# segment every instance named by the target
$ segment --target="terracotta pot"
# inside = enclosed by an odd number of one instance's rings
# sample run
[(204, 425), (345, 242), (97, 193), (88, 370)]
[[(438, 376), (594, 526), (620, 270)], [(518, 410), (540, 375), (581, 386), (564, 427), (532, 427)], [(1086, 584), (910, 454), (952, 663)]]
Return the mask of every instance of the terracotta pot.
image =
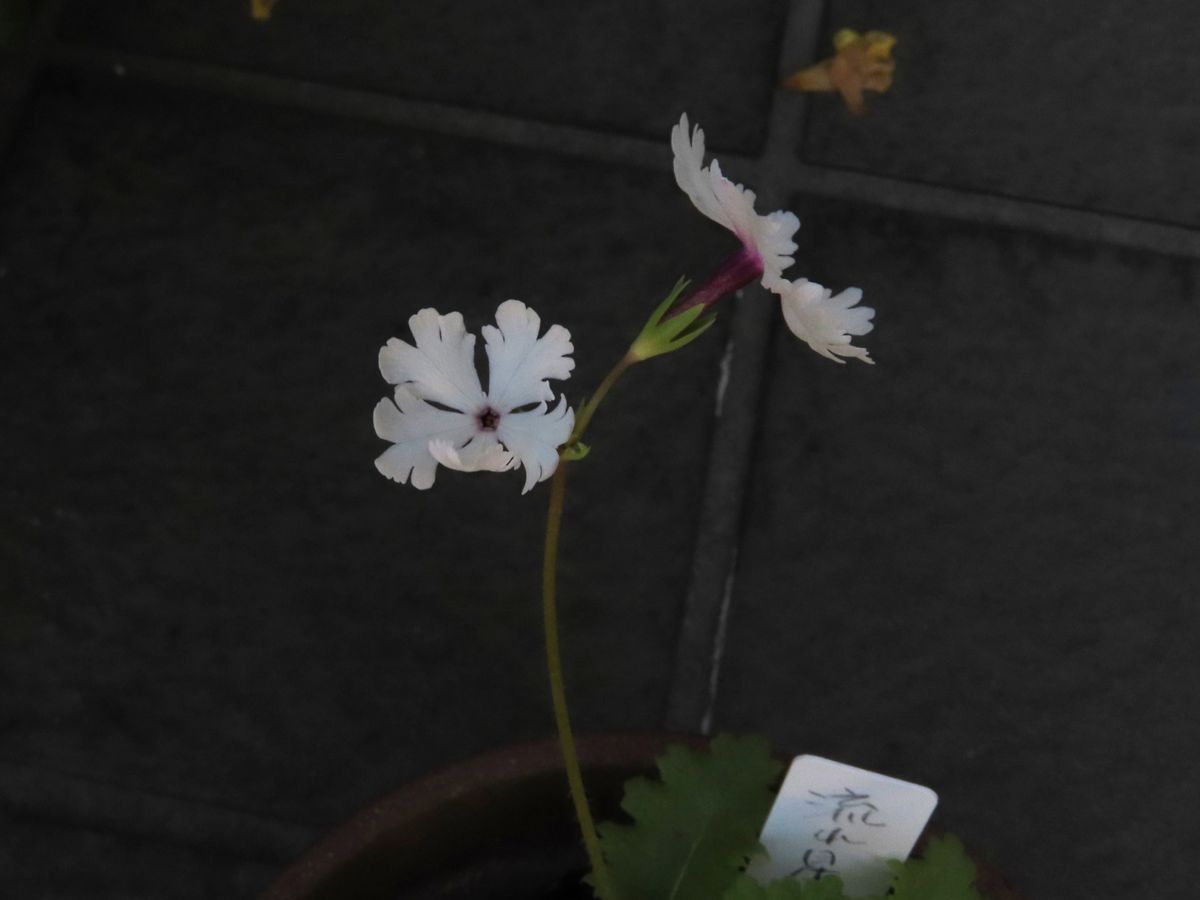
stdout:
[[(505, 747), (438, 770), (373, 802), (312, 847), (269, 886), (260, 900), (485, 900), (590, 898), (590, 892), (577, 883), (586, 865), (568, 795), (558, 745), (553, 739)], [(707, 738), (654, 732), (631, 732), (585, 736), (579, 740), (579, 752), (589, 796), (598, 820), (616, 817), (624, 782), (632, 776), (653, 774), (655, 758), (674, 742), (707, 747)], [(989, 900), (1019, 900), (1019, 896), (993, 868), (977, 859), (979, 889)]]

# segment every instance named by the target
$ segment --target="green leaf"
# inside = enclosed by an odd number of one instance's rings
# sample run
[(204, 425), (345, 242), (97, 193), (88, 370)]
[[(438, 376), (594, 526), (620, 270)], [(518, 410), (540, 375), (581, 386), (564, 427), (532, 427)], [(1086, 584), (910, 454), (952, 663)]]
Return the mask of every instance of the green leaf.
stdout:
[(980, 900), (980, 896), (974, 885), (976, 873), (975, 865), (967, 855), (960, 841), (951, 835), (931, 839), (922, 856), (902, 862), (894, 860), (887, 862), (894, 874), (891, 893), (886, 900)]
[[(960, 841), (950, 835), (931, 840), (922, 857), (904, 861), (891, 860), (887, 863), (894, 875), (889, 891), (879, 897), (860, 900), (982, 900), (973, 885), (976, 873), (974, 864), (966, 854)], [(743, 874), (720, 900), (846, 900), (842, 883), (836, 876), (817, 879), (780, 879), (763, 887), (748, 875)]]
[(777, 880), (766, 886), (761, 885), (748, 875), (742, 874), (733, 886), (723, 895), (722, 900), (846, 900), (841, 880), (834, 876), (824, 877), (818, 880), (789, 878)]
[(633, 819), (633, 824), (600, 823), (599, 833), (617, 896), (624, 900), (704, 900), (719, 898), (736, 881), (748, 859), (763, 850), (757, 838), (770, 808), (781, 766), (771, 758), (767, 742), (761, 738), (719, 735), (706, 753), (680, 745), (671, 746), (657, 762), (662, 781), (639, 778), (627, 782), (622, 807)]

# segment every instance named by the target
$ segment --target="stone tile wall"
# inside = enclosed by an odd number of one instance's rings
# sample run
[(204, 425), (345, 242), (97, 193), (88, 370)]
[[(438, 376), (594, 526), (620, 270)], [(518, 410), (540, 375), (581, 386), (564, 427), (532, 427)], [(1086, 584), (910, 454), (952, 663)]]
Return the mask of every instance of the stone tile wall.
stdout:
[[(665, 135), (683, 109), (704, 125), (730, 175), (803, 218), (795, 275), (866, 290), (878, 327), (865, 341), (878, 364), (837, 366), (814, 355), (783, 328), (773, 299), (756, 288), (728, 306), (714, 332), (682, 355), (634, 370), (592, 430), (593, 456), (572, 472), (562, 571), (568, 678), (579, 726), (764, 731), (783, 752), (816, 752), (931, 784), (943, 797), (937, 820), (995, 859), (1031, 897), (1182, 896), (1190, 885), (1188, 832), (1200, 670), (1193, 655), (1199, 399), (1195, 281), (1198, 240), (1188, 48), (1200, 20), (1184, 3), (1107, 4), (1103, 9), (810, 2), (462, 6), (360, 3), (327, 8), (281, 0), (270, 22), (252, 22), (245, 5), (42, 3), (24, 46), (8, 55), (0, 112), (0, 283), (6, 310), (0, 343), (0, 767), (0, 882), (17, 897), (253, 897), (306, 843), (372, 797), (441, 762), (552, 731), (540, 650), (538, 571), (545, 488), (521, 498), (519, 478), (442, 474), (428, 494), (383, 481), (369, 411), (385, 392), (374, 355), (419, 306), (461, 309), (476, 330), (511, 295), (574, 333), (573, 400), (593, 386), (676, 276), (704, 276), (732, 240), (695, 214), (673, 183)], [(842, 25), (897, 32), (897, 85), (856, 120), (832, 97), (801, 98), (773, 91), (779, 76), (819, 58)]]

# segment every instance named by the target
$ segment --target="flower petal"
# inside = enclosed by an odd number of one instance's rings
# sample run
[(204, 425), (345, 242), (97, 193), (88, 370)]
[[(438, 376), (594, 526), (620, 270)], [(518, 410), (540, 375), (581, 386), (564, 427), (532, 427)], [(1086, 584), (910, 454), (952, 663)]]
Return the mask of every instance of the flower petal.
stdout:
[(408, 384), (417, 396), (463, 412), (474, 412), (483, 404), (484, 396), (474, 364), (475, 336), (466, 333), (461, 313), (455, 312), (442, 316), (435, 309), (425, 308), (409, 319), (409, 325), (416, 346), (394, 337), (379, 352), (379, 368), (385, 380), (393, 384)]
[(722, 172), (718, 161), (714, 159), (710, 164), (708, 172), (713, 194), (721, 208), (725, 225), (746, 244), (753, 245), (754, 221), (758, 216), (754, 209), (756, 196), (753, 191), (731, 181)]
[(489, 362), (489, 387), (486, 400), (502, 414), (527, 404), (553, 401), (554, 393), (547, 379), (567, 379), (576, 365), (569, 355), (574, 351), (569, 332), (560, 325), (552, 325), (543, 337), (538, 337), (541, 321), (535, 312), (518, 300), (507, 300), (499, 306), (496, 313), (497, 327), (484, 326), (482, 330)]
[(480, 435), (462, 447), (455, 447), (453, 442), (443, 439), (432, 439), (428, 445), (429, 452), (440, 464), (450, 469), (466, 472), (483, 471), (501, 472), (515, 468), (520, 464), (515, 456), (498, 443), (492, 435)]
[(386, 398), (379, 401), (374, 410), (374, 425), (378, 436), (393, 443), (375, 462), (376, 468), (386, 477), (400, 483), (410, 482), (417, 489), (427, 489), (434, 483), (437, 461), (429, 450), (430, 441), (438, 438), (463, 444), (474, 434), (477, 426), (474, 417), (431, 407), (406, 384), (396, 388), (394, 401)]
[(732, 232), (761, 258), (763, 266), (762, 285), (778, 292), (783, 270), (794, 263), (793, 255), (797, 246), (792, 238), (800, 225), (799, 219), (791, 212), (777, 211), (763, 217), (755, 211), (756, 196), (753, 191), (734, 183), (723, 175), (718, 161), (714, 159), (706, 170), (702, 165), (705, 147), (703, 130), (696, 126), (690, 138), (687, 133), (688, 122), (686, 113), (672, 131), (671, 142), (674, 153), (674, 170), (677, 182), (700, 212)]
[(705, 150), (704, 131), (697, 125), (689, 135), (689, 122), (685, 112), (670, 134), (673, 153), (673, 168), (678, 186), (688, 195), (697, 209), (705, 216), (733, 231), (713, 191), (711, 178), (702, 166)]
[(777, 292), (783, 280), (782, 272), (794, 263), (793, 255), (798, 247), (793, 238), (800, 226), (800, 221), (794, 213), (780, 210), (771, 213), (767, 216), (757, 216), (755, 222), (754, 241), (762, 259), (764, 272), (762, 278), (762, 286)]
[(850, 288), (834, 296), (830, 290), (805, 278), (794, 282), (782, 282), (780, 296), (784, 318), (790, 330), (819, 354), (840, 363), (845, 361), (839, 357), (857, 358), (867, 363), (873, 363), (865, 349), (851, 345), (851, 335), (862, 335), (872, 331), (873, 308), (855, 306), (863, 297), (860, 289)]
[(568, 440), (574, 425), (574, 411), (567, 406), (565, 398), (561, 398), (554, 410), (548, 411), (544, 403), (534, 410), (506, 415), (501, 418), (496, 434), (505, 447), (518, 458), (526, 473), (526, 479), (522, 493), (527, 493), (535, 484), (548, 478), (554, 473), (558, 463), (558, 448)]

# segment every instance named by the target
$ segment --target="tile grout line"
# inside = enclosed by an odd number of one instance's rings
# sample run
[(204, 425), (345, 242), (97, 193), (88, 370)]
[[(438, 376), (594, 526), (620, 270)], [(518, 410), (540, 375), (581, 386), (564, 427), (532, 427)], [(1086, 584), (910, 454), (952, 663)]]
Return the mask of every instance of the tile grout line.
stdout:
[[(682, 613), (671, 685), (667, 699), (666, 726), (671, 729), (709, 733), (713, 725), (720, 673), (733, 599), (746, 493), (752, 476), (750, 458), (760, 418), (769, 345), (778, 305), (773, 296), (756, 286), (734, 305), (733, 328), (729, 341), (727, 386), (716, 418), (707, 469), (702, 510), (696, 534), (689, 585)], [(756, 167), (754, 186), (761, 189), (760, 209), (786, 208), (789, 193), (788, 163), (799, 140), (807, 100), (804, 96), (775, 91), (762, 160)], [(779, 72), (813, 50), (823, 7), (823, 0), (809, 0), (791, 5), (780, 51)], [(737, 178), (736, 168), (723, 166)]]
[[(197, 90), (246, 100), (354, 120), (368, 121), (535, 151), (543, 151), (600, 162), (658, 169), (670, 164), (667, 141), (614, 134), (446, 104), (225, 67), (60, 43), (50, 53), (50, 63), (58, 67), (104, 73), (113, 77), (130, 78), (174, 88)], [(730, 158), (752, 165), (751, 159), (734, 155)]]
[(1148, 251), (1159, 255), (1200, 259), (1200, 229), (1112, 213), (1088, 210), (1038, 201), (970, 191), (959, 188), (909, 181), (862, 172), (810, 164), (794, 159), (788, 169), (788, 183), (796, 192), (918, 215), (926, 215), (963, 222), (969, 225), (996, 227), (1118, 248)]
[(701, 730), (715, 690), (713, 674), (719, 664), (718, 628), (724, 606), (732, 588), (733, 563), (738, 543), (744, 492), (749, 475), (749, 454), (757, 423), (762, 374), (775, 306), (759, 287), (742, 291), (732, 303), (732, 326), (725, 350), (728, 360), (728, 381), (720, 399), (721, 413), (715, 417), (698, 523), (695, 532), (687, 591), (682, 605), (671, 680), (666, 699), (665, 726), (673, 730), (690, 731)]
[(116, 786), (32, 765), (0, 762), (0, 807), (11, 814), (107, 833), (121, 834), (204, 849), (266, 863), (279, 864), (288, 861), (315, 840), (317, 829), (205, 802)]
[[(661, 169), (666, 158), (665, 141), (615, 134), (455, 106), (229, 68), (69, 44), (55, 44), (47, 52), (49, 66), (127, 76), (171, 87), (198, 90), (352, 119), (360, 119), (526, 149), (561, 154), (595, 162)], [(723, 165), (760, 185), (770, 180), (793, 191), (883, 208), (1175, 256), (1200, 259), (1200, 228), (1016, 197), (1012, 197), (803, 162), (796, 153), (798, 142), (772, 144), (769, 135), (763, 159), (721, 151)], [(805, 97), (792, 94), (777, 98), (772, 106), (803, 110)], [(803, 26), (816, 33), (821, 18), (818, 14)], [(812, 54), (785, 52), (784, 59), (801, 60)]]
[(705, 707), (698, 728), (702, 734), (712, 734), (716, 710), (716, 701), (721, 669), (728, 633), (728, 623), (737, 571), (741, 537), (740, 532), (731, 552), (728, 571), (716, 622), (712, 651), (710, 657), (710, 667)]

